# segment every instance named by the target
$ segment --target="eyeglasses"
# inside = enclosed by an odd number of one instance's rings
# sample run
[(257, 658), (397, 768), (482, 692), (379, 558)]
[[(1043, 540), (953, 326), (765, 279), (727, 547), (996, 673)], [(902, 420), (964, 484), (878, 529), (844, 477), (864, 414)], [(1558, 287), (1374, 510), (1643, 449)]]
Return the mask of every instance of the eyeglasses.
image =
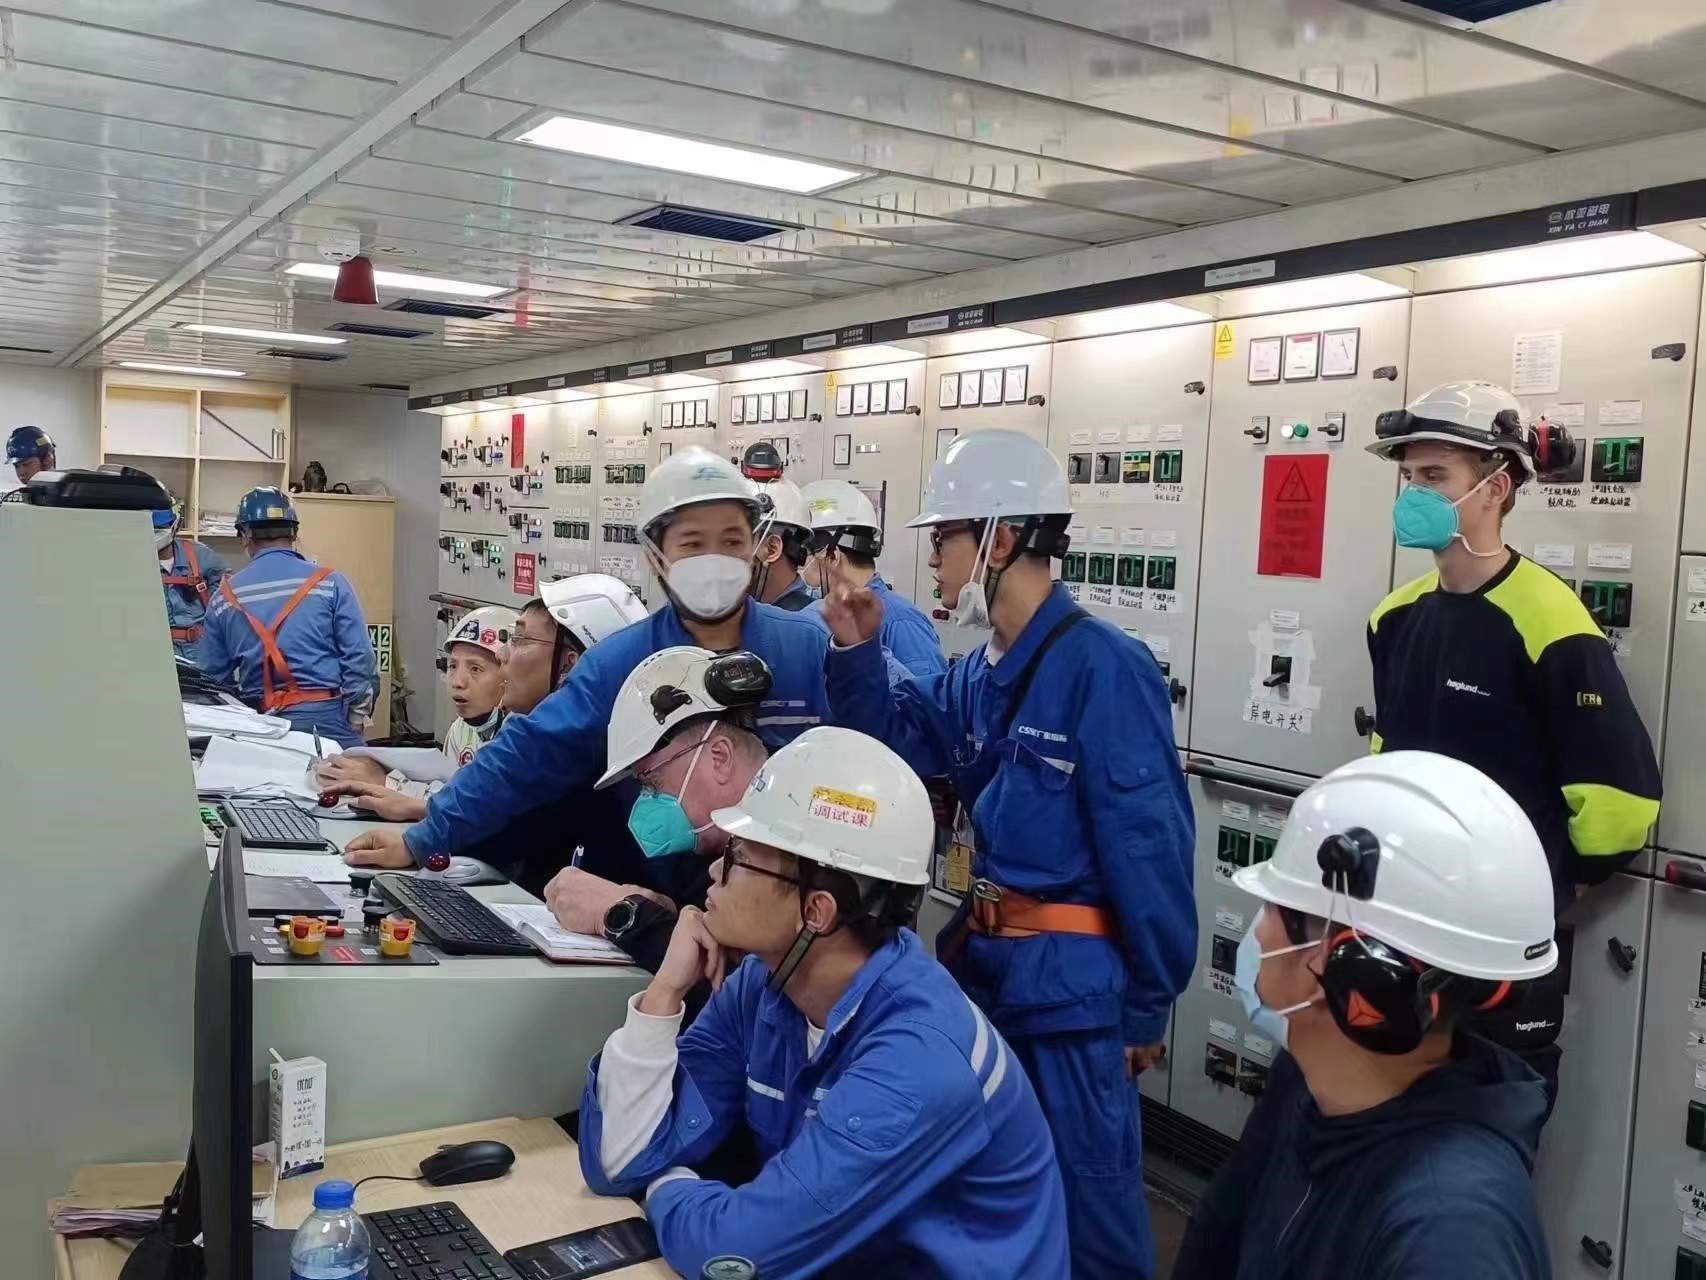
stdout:
[(1289, 942), (1295, 946), (1318, 940), (1327, 932), (1327, 922), (1313, 915), (1288, 907), (1274, 904), (1274, 908), (1280, 919)]
[(511, 634), (509, 642), (512, 646), (522, 644), (553, 645), (554, 638), (534, 637), (517, 632)]
[(799, 878), (765, 868), (741, 859), (739, 855), (745, 846), (737, 839), (732, 839), (722, 857), (721, 885), (727, 886), (733, 868), (738, 866), (748, 871), (796, 886), (800, 884)]
[(652, 777), (671, 763), (699, 748), (707, 739), (703, 736), (695, 736), (694, 740), (688, 743), (656, 763), (643, 770), (637, 767), (632, 770), (633, 776), (643, 784), (655, 788), (655, 784), (651, 781)]
[(933, 526), (928, 535), (932, 557), (939, 557), (944, 543), (948, 540), (963, 534), (971, 534), (975, 531), (969, 523)]

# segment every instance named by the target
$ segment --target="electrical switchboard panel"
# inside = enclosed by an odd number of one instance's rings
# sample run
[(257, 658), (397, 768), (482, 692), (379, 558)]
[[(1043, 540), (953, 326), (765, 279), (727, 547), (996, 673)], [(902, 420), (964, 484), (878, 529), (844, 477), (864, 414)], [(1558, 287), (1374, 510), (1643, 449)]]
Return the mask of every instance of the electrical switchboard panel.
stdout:
[(1069, 488), (1074, 510), (1071, 526), (1072, 550), (1061, 574), (1075, 598), (1091, 613), (1110, 620), (1150, 648), (1168, 683), (1178, 745), (1184, 746), (1194, 647), (1193, 625), (1207, 456), (1212, 325), (1207, 323), (1065, 341), (1055, 345), (1048, 441), (1057, 455), (1084, 454), (1092, 459)]

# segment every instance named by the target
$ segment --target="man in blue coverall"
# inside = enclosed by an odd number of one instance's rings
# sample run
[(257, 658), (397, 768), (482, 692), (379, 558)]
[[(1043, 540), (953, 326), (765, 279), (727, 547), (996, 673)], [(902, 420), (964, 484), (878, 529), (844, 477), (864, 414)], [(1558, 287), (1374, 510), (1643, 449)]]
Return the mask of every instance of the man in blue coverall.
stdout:
[(676, 451), (651, 472), (641, 492), (640, 522), (647, 554), (670, 602), (662, 610), (593, 646), (577, 663), (566, 681), (527, 716), (509, 726), (430, 801), (427, 817), (404, 832), (380, 828), (357, 837), (346, 849), (346, 860), (359, 866), (404, 867), (458, 852), (501, 828), (523, 813), (588, 787), (605, 771), (606, 729), (618, 691), (631, 671), (648, 655), (672, 646), (695, 645), (718, 652), (746, 648), (761, 657), (773, 675), (772, 691), (756, 710), (756, 729), (770, 747), (782, 745), (826, 716), (822, 666), (829, 637), (817, 617), (787, 612), (748, 598), (760, 506), (749, 481), (726, 459), (699, 447)]
[(347, 578), (333, 568), (314, 564), (294, 548), (300, 521), (286, 493), (275, 487), (257, 487), (239, 501), (235, 522), (250, 560), (245, 567), (226, 576), (209, 607), (194, 661), (211, 678), (236, 683), (244, 700), (265, 713), (281, 716), (302, 732), (315, 731), (347, 748), (363, 741), (351, 714), (370, 706), (378, 686), (376, 660), (358, 598)]
[(172, 509), (152, 511), (155, 542), (158, 554), (169, 628), (175, 653), (179, 656), (193, 661), (204, 627), (206, 613), (229, 570), (227, 563), (217, 551), (192, 537), (178, 537), (182, 511), (175, 505)]
[(970, 811), (976, 837), (973, 892), (938, 942), (938, 954), (1013, 1047), (1035, 1085), (1050, 1124), (1066, 1185), (1074, 1278), (1152, 1276), (1153, 1250), (1141, 1177), (1139, 1117), (1131, 1077), (1158, 1058), (1172, 1002), (1190, 978), (1197, 943), (1192, 883), (1193, 818), (1175, 749), (1168, 694), (1150, 652), (1111, 625), (1083, 613), (1051, 578), (1050, 561), (1065, 554), (1070, 506), (1062, 466), (1043, 445), (1023, 433), (984, 429), (955, 439), (932, 472), (915, 525), (930, 528), (932, 568), (959, 625), (993, 626), (993, 639), (941, 676), (890, 685), (875, 637), (887, 601), (868, 590), (837, 589), (823, 610), (836, 641), (826, 665), (833, 718), (887, 742), (925, 776), (947, 774)]
[[(947, 670), (938, 635), (927, 616), (910, 599), (895, 593), (876, 570), (876, 558), (882, 553), (883, 535), (873, 504), (865, 494), (846, 480), (820, 480), (807, 485), (804, 492), (812, 518), (812, 553), (819, 561), (819, 574), (827, 589), (831, 584), (843, 583), (853, 588), (868, 587), (883, 598), (884, 608), (878, 637), (908, 675), (929, 677)], [(821, 600), (810, 607), (821, 612)]]
[[(589, 1187), (603, 1195), (646, 1193), (646, 1211), (666, 1260), (681, 1276), (696, 1276), (713, 1256), (739, 1253), (767, 1280), (856, 1277), (860, 1280), (1066, 1280), (1068, 1262), (1062, 1182), (1035, 1093), (1004, 1040), (907, 929), (927, 880), (934, 821), (924, 787), (905, 762), (879, 743), (850, 730), (826, 726), (807, 731), (765, 763), (737, 804), (711, 814), (730, 842), (715, 865), (705, 911), (683, 908), (661, 966), (589, 1072), (582, 1105), (580, 1160)], [(755, 1178), (735, 1188), (688, 1170), (743, 1127), (754, 1134), (762, 1167)], [(684, 996), (707, 978), (718, 990), (685, 1034), (680, 1033)], [(725, 980), (728, 948), (747, 956)]]

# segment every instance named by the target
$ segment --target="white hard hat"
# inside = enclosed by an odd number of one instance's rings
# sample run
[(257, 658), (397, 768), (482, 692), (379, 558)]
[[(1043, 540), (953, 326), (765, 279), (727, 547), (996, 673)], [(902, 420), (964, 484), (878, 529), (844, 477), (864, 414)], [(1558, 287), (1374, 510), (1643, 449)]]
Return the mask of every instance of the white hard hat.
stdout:
[(800, 486), (783, 477), (757, 486), (760, 497), (768, 497), (771, 507), (773, 525), (790, 526), (809, 533), (813, 526), (813, 514), (806, 497)]
[(607, 770), (594, 786), (602, 789), (628, 776), (634, 764), (654, 752), (675, 727), (690, 719), (756, 705), (771, 686), (770, 669), (754, 654), (743, 651), (721, 654), (694, 646), (673, 646), (648, 655), (626, 676), (613, 704), (607, 730)]
[(1381, 413), (1376, 420), (1376, 440), (1365, 449), (1388, 460), (1398, 460), (1407, 445), (1421, 441), (1432, 441), (1487, 452), (1504, 449), (1519, 459), (1523, 474), (1514, 478), (1520, 481), (1534, 476), (1533, 443), (1522, 423), (1521, 404), (1515, 395), (1497, 384), (1476, 380), (1461, 380), (1444, 383), (1413, 399), (1406, 409)]
[(950, 522), (1065, 514), (1072, 511), (1065, 472), (1060, 462), (1043, 444), (1025, 433), (1010, 430), (984, 429), (956, 436), (932, 470), (922, 498), (921, 514), (908, 523), (908, 527), (931, 526)]
[(824, 479), (809, 483), (802, 492), (810, 512), (811, 529), (846, 528), (880, 530), (879, 520), (870, 498), (856, 486), (846, 480)]
[(540, 599), (554, 620), (573, 635), (584, 650), (647, 616), (646, 607), (629, 584), (606, 574), (580, 574), (547, 583), (540, 588)]
[(693, 446), (676, 451), (651, 471), (643, 486), (640, 497), (639, 522), (642, 531), (649, 531), (662, 518), (689, 506), (718, 501), (731, 501), (743, 504), (757, 517), (759, 506), (753, 484), (742, 475), (737, 465), (703, 447)]
[(455, 644), (468, 644), (485, 650), (501, 661), (507, 660), (508, 648), (518, 616), (514, 610), (501, 606), (485, 606), (467, 612), (452, 625), (443, 645), (443, 651), (448, 653)]
[(873, 738), (842, 727), (820, 726), (808, 730), (768, 759), (736, 806), (715, 810), (710, 819), (723, 831), (841, 871), (901, 885), (925, 886), (936, 831), (929, 797), (915, 772), (894, 752)]
[[(1553, 887), (1545, 853), (1529, 819), (1511, 797), (1479, 770), (1458, 760), (1429, 752), (1399, 751), (1356, 760), (1319, 779), (1294, 803), (1271, 860), (1236, 871), (1233, 883), (1262, 900), (1348, 925), (1426, 964), (1454, 975), (1497, 981), (1539, 978), (1555, 968)], [(1345, 876), (1324, 874), (1323, 863), (1339, 846), (1338, 836), (1365, 840), (1373, 891), (1365, 898), (1344, 890)]]

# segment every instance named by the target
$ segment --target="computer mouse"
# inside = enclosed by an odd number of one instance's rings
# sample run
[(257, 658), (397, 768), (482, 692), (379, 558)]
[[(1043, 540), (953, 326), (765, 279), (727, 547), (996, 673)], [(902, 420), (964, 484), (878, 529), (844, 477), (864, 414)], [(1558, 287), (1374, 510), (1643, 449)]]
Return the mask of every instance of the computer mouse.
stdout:
[(506, 1174), (515, 1161), (515, 1152), (504, 1143), (490, 1140), (479, 1140), (441, 1147), (437, 1152), (421, 1161), (420, 1170), (422, 1179), (432, 1186), (444, 1186), (489, 1180)]
[(455, 856), (450, 859), (449, 865), (442, 873), (445, 879), (464, 887), (507, 883), (507, 878), (483, 861), (465, 856)]

